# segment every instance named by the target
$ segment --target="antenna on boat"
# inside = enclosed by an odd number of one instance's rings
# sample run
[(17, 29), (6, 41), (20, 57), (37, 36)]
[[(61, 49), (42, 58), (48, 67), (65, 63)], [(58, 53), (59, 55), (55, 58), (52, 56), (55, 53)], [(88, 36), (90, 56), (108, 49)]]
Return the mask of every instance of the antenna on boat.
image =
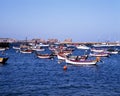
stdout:
[(25, 43), (27, 46), (27, 36), (25, 39)]

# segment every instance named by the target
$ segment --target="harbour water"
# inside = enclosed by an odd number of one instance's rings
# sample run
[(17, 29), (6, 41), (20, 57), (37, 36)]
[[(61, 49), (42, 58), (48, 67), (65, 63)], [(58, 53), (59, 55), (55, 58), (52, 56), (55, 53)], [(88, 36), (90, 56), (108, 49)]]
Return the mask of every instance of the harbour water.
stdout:
[(17, 52), (11, 48), (4, 53), (9, 57), (9, 59), (5, 65), (0, 65), (0, 96), (120, 96), (120, 62), (119, 64), (120, 58), (120, 54), (112, 55), (109, 58), (107, 57), (102, 58), (103, 62), (96, 63), (98, 64), (96, 65), (90, 65), (78, 66), (68, 65), (68, 66), (67, 70), (63, 70), (63, 66), (65, 65), (65, 61), (59, 64), (57, 58), (52, 59), (54, 60), (48, 59), (40, 59), (36, 57), (34, 53), (30, 54), (24, 54)]

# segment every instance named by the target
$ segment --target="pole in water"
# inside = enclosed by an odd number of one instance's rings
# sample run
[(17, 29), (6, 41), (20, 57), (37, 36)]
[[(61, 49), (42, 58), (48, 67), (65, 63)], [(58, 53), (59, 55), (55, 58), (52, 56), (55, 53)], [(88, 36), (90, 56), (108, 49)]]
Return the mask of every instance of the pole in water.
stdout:
[(62, 68), (65, 70), (67, 70), (67, 66), (66, 65)]

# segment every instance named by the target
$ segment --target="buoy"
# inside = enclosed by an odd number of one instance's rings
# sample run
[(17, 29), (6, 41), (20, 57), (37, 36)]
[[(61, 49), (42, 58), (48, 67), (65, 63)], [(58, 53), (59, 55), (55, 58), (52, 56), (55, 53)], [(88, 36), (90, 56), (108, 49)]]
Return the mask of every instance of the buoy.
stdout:
[(67, 70), (67, 66), (66, 65), (62, 68), (65, 70)]

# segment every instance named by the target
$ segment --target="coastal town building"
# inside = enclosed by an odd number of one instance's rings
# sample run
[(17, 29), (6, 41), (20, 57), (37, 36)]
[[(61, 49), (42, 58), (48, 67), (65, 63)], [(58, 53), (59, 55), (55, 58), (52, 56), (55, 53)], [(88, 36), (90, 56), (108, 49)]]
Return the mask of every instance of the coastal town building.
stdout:
[(46, 40), (38, 38), (36, 39), (32, 39), (31, 42), (34, 43), (57, 43), (58, 41), (58, 39), (50, 39)]
[(16, 42), (16, 40), (11, 38), (0, 38), (0, 42), (4, 43), (8, 42), (6, 43), (11, 43)]
[(68, 38), (64, 40), (63, 43), (72, 43), (72, 39), (70, 38)]

